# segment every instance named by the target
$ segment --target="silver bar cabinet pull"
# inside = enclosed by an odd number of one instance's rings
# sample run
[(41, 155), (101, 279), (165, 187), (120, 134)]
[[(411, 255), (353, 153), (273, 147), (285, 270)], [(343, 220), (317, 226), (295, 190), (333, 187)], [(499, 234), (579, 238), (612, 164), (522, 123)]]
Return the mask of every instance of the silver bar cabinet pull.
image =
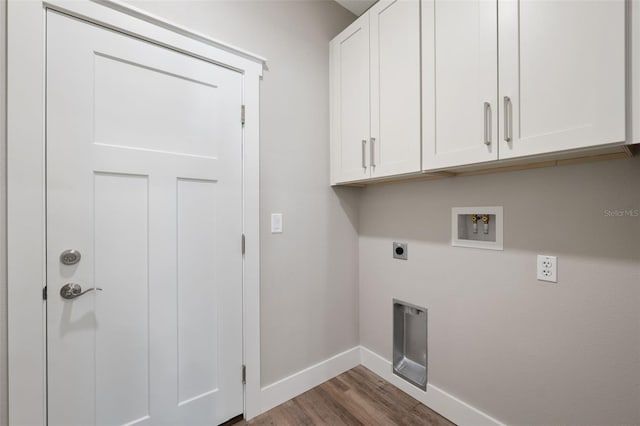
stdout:
[(370, 163), (371, 167), (375, 167), (376, 166), (375, 161), (375, 145), (376, 139), (372, 137), (370, 139), (371, 142), (370, 147)]
[(362, 168), (366, 170), (367, 166), (366, 165), (366, 144), (367, 142), (364, 138), (362, 141)]
[(504, 112), (505, 116), (504, 123), (504, 139), (507, 143), (512, 141), (512, 122), (513, 118), (512, 111), (512, 106), (510, 98), (506, 95), (504, 98)]
[(491, 144), (491, 122), (492, 124), (491, 115), (491, 106), (489, 102), (485, 102), (484, 105), (484, 142), (487, 146)]

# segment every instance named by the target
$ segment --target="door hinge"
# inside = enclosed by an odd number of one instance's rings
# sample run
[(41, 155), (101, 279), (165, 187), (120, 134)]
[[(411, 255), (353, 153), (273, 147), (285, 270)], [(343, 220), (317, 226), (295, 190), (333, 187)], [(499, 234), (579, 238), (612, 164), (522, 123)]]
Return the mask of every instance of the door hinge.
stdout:
[(246, 384), (246, 366), (244, 365), (242, 365), (242, 384)]
[(47, 286), (44, 286), (42, 290), (42, 298), (43, 300), (47, 300)]
[(246, 235), (242, 234), (241, 246), (241, 250), (243, 255), (245, 254), (246, 246), (246, 241), (245, 236)]
[(242, 105), (241, 108), (241, 123), (244, 127), (245, 123), (245, 109), (246, 111), (245, 105)]

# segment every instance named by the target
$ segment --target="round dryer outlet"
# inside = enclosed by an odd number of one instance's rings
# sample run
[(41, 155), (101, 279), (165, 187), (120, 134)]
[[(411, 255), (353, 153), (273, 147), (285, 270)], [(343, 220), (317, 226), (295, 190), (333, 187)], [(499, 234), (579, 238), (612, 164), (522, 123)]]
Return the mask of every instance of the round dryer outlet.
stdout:
[(407, 243), (393, 242), (393, 258), (405, 260), (407, 260), (408, 251), (408, 247)]

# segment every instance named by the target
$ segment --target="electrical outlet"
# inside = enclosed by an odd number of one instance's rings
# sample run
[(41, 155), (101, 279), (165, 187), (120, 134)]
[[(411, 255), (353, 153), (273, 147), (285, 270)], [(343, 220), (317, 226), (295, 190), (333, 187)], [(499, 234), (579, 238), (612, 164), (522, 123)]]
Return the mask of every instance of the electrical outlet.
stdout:
[(540, 281), (554, 282), (555, 284), (557, 281), (557, 259), (555, 256), (537, 255), (537, 279)]

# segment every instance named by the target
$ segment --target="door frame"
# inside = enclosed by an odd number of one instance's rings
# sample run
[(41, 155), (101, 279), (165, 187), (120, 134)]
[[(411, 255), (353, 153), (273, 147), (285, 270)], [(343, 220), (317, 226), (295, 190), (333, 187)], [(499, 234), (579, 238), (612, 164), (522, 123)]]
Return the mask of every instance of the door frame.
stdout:
[[(111, 0), (9, 0), (7, 10), (7, 236), (9, 425), (47, 425), (46, 350), (46, 304), (43, 299), (43, 288), (46, 282), (45, 199), (45, 130), (46, 14), (50, 9), (238, 71), (243, 75), (243, 103), (247, 109), (243, 136), (243, 231), (246, 238), (246, 249), (243, 262), (243, 362), (248, 372), (244, 392), (244, 415), (248, 420), (261, 412), (260, 391), (259, 197), (259, 82), (267, 63), (264, 58), (180, 26), (136, 8)], [(55, 293), (53, 288), (49, 293), (53, 298)]]

